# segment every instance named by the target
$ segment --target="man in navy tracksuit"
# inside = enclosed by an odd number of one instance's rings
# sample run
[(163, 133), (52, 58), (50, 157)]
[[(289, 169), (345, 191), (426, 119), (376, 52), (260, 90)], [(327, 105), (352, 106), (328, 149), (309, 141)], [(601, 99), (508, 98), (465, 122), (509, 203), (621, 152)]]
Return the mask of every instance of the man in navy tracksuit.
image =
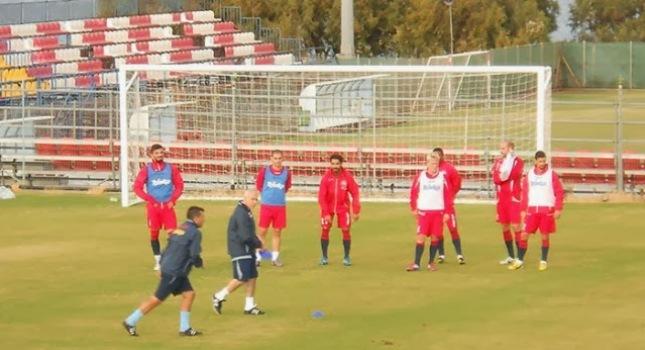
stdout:
[(212, 300), (213, 304), (213, 308), (216, 313), (221, 315), (222, 305), (228, 295), (244, 284), (246, 290), (246, 297), (245, 301), (244, 314), (249, 315), (263, 315), (264, 311), (260, 310), (257, 306), (254, 299), (255, 290), (258, 273), (255, 262), (255, 250), (262, 248), (262, 243), (256, 235), (255, 226), (252, 210), (256, 205), (258, 201), (259, 192), (256, 190), (249, 190), (244, 193), (244, 199), (239, 202), (230, 218), (227, 231), (228, 237), (228, 252), (231, 257), (233, 269), (233, 278), (226, 287), (214, 294)]
[(187, 211), (187, 221), (178, 228), (171, 232), (168, 240), (168, 244), (161, 257), (161, 278), (156, 292), (147, 300), (142, 303), (122, 324), (130, 336), (137, 336), (136, 325), (143, 316), (158, 306), (171, 294), (175, 295), (182, 294), (182, 299), (180, 310), (180, 321), (179, 334), (183, 336), (196, 336), (202, 333), (190, 327), (190, 312), (195, 296), (192, 286), (188, 278), (192, 266), (199, 268), (204, 266), (200, 255), (202, 235), (199, 229), (203, 226), (205, 221), (204, 208), (192, 206)]

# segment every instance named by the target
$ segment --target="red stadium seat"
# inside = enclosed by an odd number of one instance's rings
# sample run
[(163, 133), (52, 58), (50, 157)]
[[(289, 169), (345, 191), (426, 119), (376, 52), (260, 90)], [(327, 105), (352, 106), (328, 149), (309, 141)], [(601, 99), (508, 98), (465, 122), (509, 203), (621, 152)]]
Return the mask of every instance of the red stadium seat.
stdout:
[(135, 40), (148, 39), (151, 37), (149, 28), (141, 28), (139, 29), (132, 29), (128, 31), (128, 38), (131, 40)]
[(31, 54), (31, 59), (32, 63), (36, 64), (37, 63), (45, 63), (54, 62), (57, 60), (55, 51), (49, 50), (50, 51), (45, 51), (35, 52)]
[(105, 18), (99, 18), (95, 19), (89, 19), (84, 21), (84, 28), (87, 29), (92, 30), (96, 30), (107, 29), (107, 19)]
[(216, 23), (214, 27), (216, 31), (221, 32), (225, 32), (236, 31), (235, 26), (233, 22), (218, 22), (220, 23)]
[(92, 32), (84, 34), (83, 34), (82, 38), (82, 42), (86, 44), (102, 44), (106, 42), (105, 32)]
[(194, 42), (192, 38), (180, 38), (178, 39), (172, 39), (171, 42), (171, 47), (174, 48), (190, 48), (194, 47)]
[(34, 48), (42, 49), (59, 47), (61, 45), (57, 36), (43, 36), (41, 37), (37, 37), (32, 39), (32, 41)]
[(151, 23), (151, 16), (149, 15), (141, 15), (137, 16), (133, 16), (129, 18), (130, 25), (135, 26), (141, 26), (150, 25)]
[(0, 38), (8, 38), (12, 37), (12, 33), (11, 26), (0, 26)]
[(98, 60), (91, 60), (89, 61), (83, 61), (78, 63), (78, 71), (81, 72), (93, 72), (102, 71), (103, 69), (103, 65), (102, 61)]
[(191, 61), (192, 59), (192, 52), (190, 51), (180, 51), (178, 52), (171, 52), (169, 56), (171, 62), (184, 62)]
[(49, 77), (53, 75), (53, 69), (52, 65), (44, 65), (42, 66), (34, 66), (27, 68), (27, 72), (29, 76), (39, 78), (45, 77)]
[(61, 26), (60, 22), (47, 22), (43, 23), (37, 23), (36, 26), (36, 31), (43, 34), (46, 33), (60, 33), (61, 31)]
[(101, 82), (101, 78), (97, 75), (89, 75), (87, 76), (80, 76), (75, 78), (75, 83), (76, 87), (88, 87), (99, 86)]

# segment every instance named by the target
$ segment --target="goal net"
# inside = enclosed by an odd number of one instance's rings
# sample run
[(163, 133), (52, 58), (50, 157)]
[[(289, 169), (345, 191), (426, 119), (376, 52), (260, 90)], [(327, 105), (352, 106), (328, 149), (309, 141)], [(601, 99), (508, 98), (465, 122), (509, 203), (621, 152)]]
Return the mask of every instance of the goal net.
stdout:
[(315, 198), (320, 178), (329, 165), (328, 156), (339, 152), (346, 160), (345, 166), (353, 171), (365, 198), (405, 200), (413, 175), (424, 168), (426, 156), (435, 147), (443, 147), (446, 159), (454, 164), (463, 178), (464, 189), (459, 196), (489, 198), (493, 189), (490, 171), (502, 140), (514, 141), (519, 154), (527, 158), (537, 149), (550, 150), (550, 71), (549, 67), (455, 66), (255, 66), (181, 65), (124, 65), (119, 72), (120, 98), (120, 146), (122, 204), (126, 206), (135, 202), (131, 187), (137, 172), (148, 161), (147, 148), (154, 143), (161, 143), (168, 151), (167, 160), (179, 166), (186, 184), (186, 196), (197, 198), (221, 198), (233, 195), (233, 191), (252, 187), (259, 168), (267, 164), (272, 150), (281, 150), (286, 164), (292, 171), (294, 185), (291, 196)]

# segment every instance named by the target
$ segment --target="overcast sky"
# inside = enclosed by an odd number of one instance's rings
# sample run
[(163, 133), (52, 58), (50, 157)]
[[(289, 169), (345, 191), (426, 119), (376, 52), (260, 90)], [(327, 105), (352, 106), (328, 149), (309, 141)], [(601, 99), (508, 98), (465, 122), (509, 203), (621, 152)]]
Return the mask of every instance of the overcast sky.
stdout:
[(569, 7), (573, 2), (575, 0), (558, 0), (560, 7), (560, 13), (557, 19), (558, 28), (555, 32), (551, 33), (551, 39), (555, 41), (569, 40), (573, 39), (574, 36), (569, 26), (569, 18), (570, 14)]

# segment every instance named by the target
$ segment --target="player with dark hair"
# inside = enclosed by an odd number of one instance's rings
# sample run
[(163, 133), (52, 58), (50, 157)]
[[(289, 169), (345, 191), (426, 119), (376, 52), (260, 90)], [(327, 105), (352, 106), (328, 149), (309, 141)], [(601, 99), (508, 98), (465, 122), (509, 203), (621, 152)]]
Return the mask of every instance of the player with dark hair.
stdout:
[(329, 261), (328, 257), (329, 235), (334, 217), (336, 217), (337, 225), (342, 230), (344, 254), (343, 264), (350, 267), (352, 263), (350, 258), (351, 240), (351, 235), (350, 231), (352, 223), (358, 221), (361, 208), (359, 194), (359, 187), (354, 178), (352, 172), (342, 167), (344, 160), (342, 155), (335, 153), (329, 157), (330, 167), (323, 176), (320, 183), (318, 197), (321, 219), (321, 244), (322, 256), (320, 260), (320, 265), (325, 266)]
[[(496, 210), (497, 214), (496, 217), (497, 221), (502, 227), (504, 242), (508, 253), (507, 257), (499, 262), (503, 265), (508, 264), (512, 264), (515, 258), (513, 243), (513, 238), (519, 251), (519, 246), (521, 231), (520, 204), (522, 171), (523, 173), (524, 163), (521, 158), (516, 155), (514, 151), (515, 146), (513, 142), (509, 141), (504, 141), (500, 143), (500, 153), (501, 157), (496, 160), (492, 167), (493, 177), (493, 182), (495, 183), (497, 200)], [(512, 228), (514, 235), (510, 234)]]
[[(454, 200), (461, 188), (461, 178), (455, 167), (444, 159), (444, 152), (442, 148), (437, 147), (433, 149), (433, 155), (438, 158), (439, 161), (438, 166), (440, 171), (444, 172), (447, 181), (452, 192), (450, 197)], [(465, 264), (465, 259), (462, 252), (461, 241), (457, 223), (456, 212), (453, 205), (450, 212), (447, 212), (448, 218), (446, 225), (450, 233), (457, 257), (458, 264)], [(439, 253), (438, 263), (443, 263), (445, 260), (444, 237), (442, 232), (439, 238), (438, 255)]]
[(186, 222), (171, 232), (168, 240), (168, 244), (161, 257), (161, 278), (156, 292), (131, 313), (122, 324), (130, 336), (137, 336), (136, 326), (143, 316), (157, 307), (171, 294), (175, 295), (182, 294), (182, 299), (180, 310), (180, 321), (179, 334), (183, 336), (196, 336), (202, 333), (190, 327), (190, 312), (195, 297), (195, 293), (188, 277), (193, 266), (199, 268), (203, 267), (203, 262), (201, 258), (201, 248), (202, 234), (199, 229), (204, 225), (206, 219), (203, 208), (193, 206), (188, 209)]
[(534, 234), (539, 228), (542, 238), (541, 260), (539, 264), (539, 270), (544, 272), (547, 268), (547, 261), (550, 244), (550, 235), (556, 233), (556, 221), (561, 215), (563, 209), (564, 191), (558, 175), (548, 166), (545, 152), (537, 151), (535, 155), (535, 165), (524, 178), (522, 187), (521, 216), (524, 227), (518, 249), (518, 258), (509, 266), (509, 270), (517, 270), (524, 266), (524, 259), (528, 246), (528, 234)]
[(164, 147), (159, 144), (153, 144), (150, 149), (149, 154), (152, 161), (141, 168), (134, 183), (134, 191), (137, 196), (146, 202), (147, 221), (149, 229), (151, 246), (155, 261), (155, 265), (154, 270), (158, 271), (161, 268), (159, 263), (160, 259), (161, 249), (159, 241), (159, 233), (162, 228), (169, 232), (175, 229), (177, 225), (176, 214), (174, 208), (178, 199), (182, 195), (184, 184), (181, 174), (175, 165), (168, 163), (164, 161), (165, 151)]
[[(279, 258), (281, 242), (281, 235), (282, 231), (286, 226), (286, 194), (291, 186), (291, 173), (288, 168), (282, 165), (283, 157), (282, 151), (278, 150), (273, 150), (271, 154), (270, 165), (261, 167), (257, 175), (256, 182), (256, 188), (261, 194), (261, 199), (259, 225), (259, 237), (264, 243), (269, 227), (273, 225), (272, 246), (272, 266), (281, 267), (284, 265)], [(257, 253), (256, 264), (260, 265), (259, 250)]]

